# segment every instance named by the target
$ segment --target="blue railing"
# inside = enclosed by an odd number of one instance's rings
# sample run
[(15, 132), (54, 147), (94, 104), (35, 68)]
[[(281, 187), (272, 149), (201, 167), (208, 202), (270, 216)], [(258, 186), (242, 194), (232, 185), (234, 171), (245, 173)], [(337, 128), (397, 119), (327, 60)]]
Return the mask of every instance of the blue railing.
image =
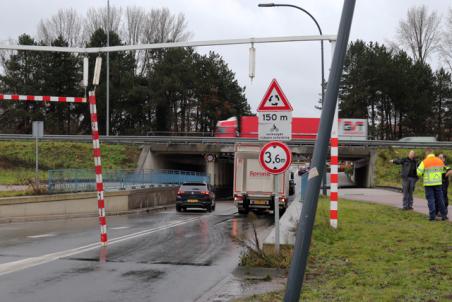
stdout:
[[(166, 185), (179, 185), (185, 182), (209, 182), (209, 177), (204, 173), (188, 171), (173, 170), (103, 170), (103, 179), (105, 191), (110, 191), (130, 189)], [(95, 174), (94, 170), (86, 169), (58, 169), (58, 170), (48, 170), (48, 189), (49, 193), (88, 192), (95, 191)]]

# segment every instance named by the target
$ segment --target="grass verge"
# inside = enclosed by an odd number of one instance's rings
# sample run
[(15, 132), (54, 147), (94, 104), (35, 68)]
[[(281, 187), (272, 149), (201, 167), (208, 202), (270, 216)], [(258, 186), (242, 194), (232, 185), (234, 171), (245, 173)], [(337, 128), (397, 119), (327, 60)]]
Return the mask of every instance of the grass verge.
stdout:
[[(340, 201), (340, 225), (338, 230), (334, 230), (329, 227), (328, 201), (321, 199), (319, 205), (313, 236), (307, 273), (305, 279), (302, 301), (452, 301), (452, 224), (447, 222), (429, 222), (424, 215), (411, 212), (405, 212), (386, 206), (344, 200)], [(242, 266), (279, 266), (288, 267), (292, 249), (284, 249), (280, 257), (266, 255), (271, 261), (259, 259), (256, 254), (248, 253), (242, 256)], [(282, 301), (283, 292), (276, 292), (247, 298), (239, 301)]]
[[(47, 171), (53, 169), (94, 169), (92, 155), (92, 143), (86, 143), (43, 141), (39, 143), (39, 152), (40, 180), (44, 182), (47, 180)], [(31, 141), (0, 141), (0, 184), (9, 185), (27, 183), (29, 179), (34, 179), (35, 155), (35, 143)], [(102, 144), (102, 162), (104, 169), (135, 169), (140, 152), (138, 146), (133, 146), (110, 144)]]

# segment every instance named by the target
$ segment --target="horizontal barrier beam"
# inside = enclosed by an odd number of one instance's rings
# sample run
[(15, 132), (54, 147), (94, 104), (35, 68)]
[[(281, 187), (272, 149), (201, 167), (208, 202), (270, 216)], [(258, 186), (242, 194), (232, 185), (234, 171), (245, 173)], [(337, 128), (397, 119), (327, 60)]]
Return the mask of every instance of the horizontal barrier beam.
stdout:
[[(139, 144), (143, 143), (182, 144), (215, 144), (232, 145), (236, 143), (258, 143), (258, 139), (244, 138), (229, 138), (207, 137), (193, 137), (189, 136), (185, 137), (171, 136), (100, 136), (101, 142), (118, 143), (135, 143)], [(412, 147), (419, 148), (423, 147), (442, 148), (452, 148), (452, 141), (426, 142), (405, 142), (386, 140), (372, 140), (362, 141), (339, 139), (339, 146), (382, 147), (404, 147), (408, 148)], [(76, 141), (91, 141), (91, 136), (87, 135), (44, 135), (43, 140)], [(0, 140), (15, 140), (19, 139), (26, 140), (34, 139), (31, 134), (0, 134)], [(300, 140), (294, 139), (288, 142), (288, 145), (295, 146), (305, 145), (307, 146), (314, 145), (315, 140)]]
[(42, 96), (28, 95), (6, 94), (0, 94), (0, 101), (3, 100), (21, 101), (42, 102), (48, 102), (71, 103), (87, 103), (87, 99), (82, 97), (74, 97), (52, 96)]
[(268, 43), (298, 42), (307, 41), (336, 41), (336, 35), (308, 35), (306, 36), (292, 36), (270, 37), (236, 39), (232, 39), (199, 41), (177, 42), (165, 43), (143, 44), (135, 45), (115, 46), (90, 48), (72, 47), (39, 46), (27, 45), (0, 45), (0, 49), (7, 50), (24, 50), (31, 51), (54, 52), (79, 53), (101, 53), (126, 51), (145, 50), (167, 48), (190, 47), (203, 47), (210, 46), (233, 45), (249, 44), (253, 43), (257, 44)]

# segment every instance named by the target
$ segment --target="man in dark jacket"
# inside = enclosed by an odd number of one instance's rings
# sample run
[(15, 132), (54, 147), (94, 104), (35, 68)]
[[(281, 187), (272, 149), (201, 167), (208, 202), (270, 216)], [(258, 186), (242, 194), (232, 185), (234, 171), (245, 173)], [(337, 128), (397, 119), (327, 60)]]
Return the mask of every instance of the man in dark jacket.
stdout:
[(402, 178), (403, 200), (403, 210), (413, 210), (413, 194), (415, 187), (416, 182), (418, 178), (416, 171), (418, 163), (415, 158), (415, 153), (412, 149), (406, 158), (391, 160), (390, 162), (395, 164), (402, 165), (401, 174)]
[[(449, 177), (452, 173), (452, 169), (447, 164), (446, 154), (439, 154), (438, 157), (443, 161), (445, 166), (444, 171), (442, 178), (442, 187), (446, 212), (447, 214), (448, 210), (448, 204), (449, 206), (448, 197)], [(438, 207), (437, 206), (437, 216), (439, 213)]]

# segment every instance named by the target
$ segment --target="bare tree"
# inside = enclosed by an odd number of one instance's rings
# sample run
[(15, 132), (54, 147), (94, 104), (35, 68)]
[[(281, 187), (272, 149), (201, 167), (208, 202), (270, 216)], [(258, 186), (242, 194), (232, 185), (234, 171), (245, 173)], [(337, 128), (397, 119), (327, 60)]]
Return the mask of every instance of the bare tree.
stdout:
[[(91, 8), (88, 10), (85, 22), (84, 34), (87, 40), (96, 30), (100, 28), (107, 32), (107, 7), (102, 7), (98, 8)], [(122, 13), (122, 9), (115, 7), (110, 7), (109, 21), (109, 25), (110, 31), (117, 32), (115, 33), (121, 34), (120, 29), (121, 29)]]
[[(141, 43), (146, 44), (170, 42), (186, 41), (191, 37), (191, 33), (187, 31), (187, 22), (184, 15), (181, 13), (176, 16), (171, 13), (168, 8), (162, 8), (158, 9), (153, 9), (146, 14), (144, 30), (142, 34)], [(138, 59), (137, 64), (139, 72), (141, 75), (145, 74), (151, 60), (151, 56), (149, 51), (144, 51), (137, 54)]]
[(146, 14), (143, 8), (134, 6), (132, 7), (127, 7), (125, 13), (125, 18), (123, 27), (124, 27), (123, 31), (124, 35), (123, 40), (127, 42), (127, 44), (132, 45), (138, 44), (142, 40), (143, 36), (146, 18)]
[(37, 35), (38, 39), (49, 45), (53, 41), (60, 36), (64, 38), (68, 42), (69, 46), (80, 46), (83, 42), (83, 38), (81, 33), (82, 25), (82, 19), (75, 9), (69, 8), (71, 9), (61, 9), (53, 16), (46, 20), (41, 20), (38, 26)]
[(446, 20), (445, 29), (443, 35), (443, 39), (441, 44), (441, 48), (440, 50), (441, 56), (446, 64), (447, 64), (451, 72), (452, 70), (452, 8), (449, 8), (448, 15)]
[(188, 39), (192, 35), (186, 31), (187, 23), (184, 15), (180, 14), (176, 16), (171, 14), (168, 8), (163, 8), (159, 9), (153, 9), (146, 15), (145, 29), (142, 43), (153, 43), (170, 42), (184, 41)]
[(398, 36), (400, 43), (411, 52), (414, 59), (423, 62), (425, 62), (432, 53), (438, 49), (440, 42), (440, 27), (441, 17), (435, 12), (430, 13), (425, 5), (410, 8), (407, 13), (407, 18), (399, 22)]

